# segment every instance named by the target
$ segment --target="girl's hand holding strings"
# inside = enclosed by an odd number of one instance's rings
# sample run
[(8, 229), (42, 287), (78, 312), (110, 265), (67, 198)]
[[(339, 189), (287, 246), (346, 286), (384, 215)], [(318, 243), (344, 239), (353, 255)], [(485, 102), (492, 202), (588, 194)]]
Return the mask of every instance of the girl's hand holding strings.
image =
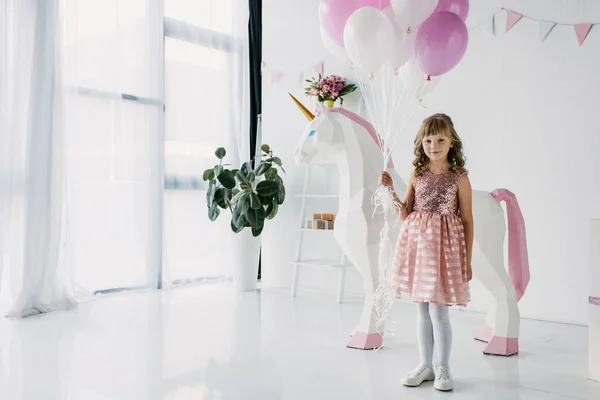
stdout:
[(393, 190), (393, 181), (391, 176), (388, 172), (384, 171), (383, 171), (380, 176), (378, 184), (381, 186), (386, 186)]

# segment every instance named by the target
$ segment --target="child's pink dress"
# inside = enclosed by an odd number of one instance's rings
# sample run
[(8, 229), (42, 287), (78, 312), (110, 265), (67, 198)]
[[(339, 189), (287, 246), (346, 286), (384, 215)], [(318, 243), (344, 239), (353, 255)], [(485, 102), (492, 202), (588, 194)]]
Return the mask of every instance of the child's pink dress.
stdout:
[(458, 185), (461, 174), (450, 172), (435, 174), (425, 172), (414, 181), (415, 194), (413, 212), (407, 217), (401, 230), (394, 258), (394, 268), (391, 275), (391, 285), (395, 290), (399, 298), (414, 302), (432, 302), (444, 305), (458, 305), (465, 306), (470, 300), (470, 292), (467, 280), (467, 265), (465, 240), (463, 224), (458, 212)]

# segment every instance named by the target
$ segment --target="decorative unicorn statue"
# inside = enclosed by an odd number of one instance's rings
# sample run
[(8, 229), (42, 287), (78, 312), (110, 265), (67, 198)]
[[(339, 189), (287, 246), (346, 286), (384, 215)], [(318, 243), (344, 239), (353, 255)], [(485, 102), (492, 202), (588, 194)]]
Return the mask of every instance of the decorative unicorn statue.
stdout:
[[(339, 246), (361, 275), (364, 282), (365, 298), (360, 321), (347, 346), (352, 348), (373, 349), (381, 346), (383, 339), (376, 326), (377, 320), (374, 310), (374, 292), (379, 284), (379, 251), (380, 231), (384, 223), (383, 214), (375, 214), (371, 198), (375, 191), (383, 162), (382, 152), (373, 126), (361, 117), (343, 108), (321, 109), (316, 118), (294, 98), (296, 102), (310, 122), (294, 153), (297, 165), (313, 165), (331, 161), (336, 162), (339, 169), (340, 185), (339, 207), (334, 230), (334, 236)], [(473, 191), (473, 213), (478, 229), (475, 229), (475, 242), (487, 261), (473, 263), (474, 278), (480, 279), (496, 300), (495, 309), (488, 314), (487, 324), (474, 338), (489, 343), (483, 353), (508, 356), (518, 353), (518, 343), (520, 316), (517, 303), (524, 293), (529, 280), (529, 271), (523, 219), (514, 195), (505, 189), (492, 192)], [(504, 265), (504, 238), (506, 231), (503, 208), (498, 203), (506, 200), (509, 229), (509, 264), (510, 280)], [(406, 189), (404, 181), (399, 177), (391, 161), (387, 168), (393, 178), (396, 192), (402, 199)], [(397, 237), (397, 232), (390, 232), (393, 237)]]

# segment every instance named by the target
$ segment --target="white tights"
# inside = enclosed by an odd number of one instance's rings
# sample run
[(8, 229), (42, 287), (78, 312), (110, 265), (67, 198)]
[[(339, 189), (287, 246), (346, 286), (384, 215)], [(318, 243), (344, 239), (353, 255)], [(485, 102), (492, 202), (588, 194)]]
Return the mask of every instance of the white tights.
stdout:
[(436, 362), (437, 365), (448, 367), (451, 349), (452, 337), (452, 331), (449, 316), (448, 307), (433, 303), (417, 303), (417, 333), (421, 364), (429, 366), (433, 366), (433, 355), (435, 346)]

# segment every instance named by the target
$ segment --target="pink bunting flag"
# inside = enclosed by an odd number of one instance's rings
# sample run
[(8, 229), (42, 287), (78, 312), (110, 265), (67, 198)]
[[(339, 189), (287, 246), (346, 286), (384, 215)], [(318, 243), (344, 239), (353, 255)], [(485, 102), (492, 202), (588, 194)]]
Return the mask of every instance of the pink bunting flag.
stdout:
[(522, 15), (513, 11), (507, 10), (507, 13), (506, 28), (505, 32), (508, 32), (522, 17)]
[(579, 45), (582, 46), (582, 45), (586, 38), (590, 30), (591, 30), (592, 24), (575, 24), (574, 27), (577, 37)]
[(281, 79), (283, 75), (284, 74), (280, 71), (278, 70), (274, 70), (270, 72), (270, 84), (273, 85), (279, 82)]
[(323, 75), (324, 67), (324, 63), (322, 62), (318, 62), (320, 63), (316, 64), (312, 67), (313, 71), (314, 71), (322, 75)]

